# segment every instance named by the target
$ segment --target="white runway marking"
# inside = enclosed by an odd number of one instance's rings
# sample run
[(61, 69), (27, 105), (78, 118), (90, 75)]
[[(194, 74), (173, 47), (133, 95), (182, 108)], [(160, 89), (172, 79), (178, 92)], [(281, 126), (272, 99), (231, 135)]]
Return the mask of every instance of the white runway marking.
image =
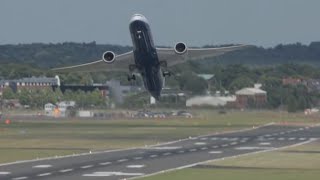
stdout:
[(177, 146), (168, 147), (170, 146), (166, 147), (154, 147), (146, 148), (146, 149), (161, 150), (173, 150), (180, 149), (183, 147)]
[(48, 176), (52, 174), (53, 173), (45, 173), (37, 175), (39, 177)]
[(184, 153), (186, 152), (182, 150), (177, 153)]
[(18, 177), (16, 178), (11, 179), (13, 180), (21, 180), (28, 179), (28, 177)]
[(234, 149), (238, 150), (262, 150), (273, 149), (273, 147), (239, 147)]
[(136, 157), (133, 159), (138, 160), (143, 159), (143, 157)]
[(200, 149), (204, 150), (207, 150), (209, 148), (206, 147), (204, 147)]
[(145, 167), (145, 165), (128, 165), (127, 168), (130, 168), (137, 169)]
[(49, 168), (53, 166), (51, 165), (37, 165), (35, 166), (31, 167), (33, 168)]
[(80, 168), (85, 169), (93, 167), (93, 165), (86, 165), (88, 166), (83, 166)]
[(206, 136), (205, 138), (201, 138), (200, 140), (207, 140), (208, 138)]
[(222, 147), (228, 147), (230, 145), (227, 144), (223, 144)]
[(265, 143), (261, 143), (258, 145), (267, 146), (272, 144), (269, 142), (263, 142)]
[(294, 137), (288, 139), (291, 141), (297, 139)]
[(73, 169), (62, 169), (64, 170), (60, 170), (59, 172), (64, 173), (73, 171)]
[(118, 160), (118, 162), (125, 162), (129, 160), (127, 159), (122, 159)]
[(305, 138), (301, 138), (298, 140), (302, 140), (302, 141), (307, 139)]
[(223, 152), (221, 151), (212, 151), (208, 153), (212, 154), (221, 154)]
[(220, 146), (212, 146), (212, 148), (218, 148)]
[(102, 162), (104, 163), (99, 163), (99, 164), (104, 166), (107, 165), (111, 164), (111, 162)]
[(195, 145), (206, 145), (208, 143), (202, 142), (196, 142)]
[(158, 155), (152, 155), (149, 157), (153, 158), (158, 157)]
[(235, 145), (239, 143), (237, 142), (234, 142), (230, 143), (230, 145)]
[(277, 139), (281, 141), (285, 140), (286, 139), (282, 137), (280, 138)]
[(0, 172), (0, 175), (6, 175), (11, 174), (11, 172)]
[(171, 153), (165, 153), (162, 155), (166, 156), (171, 155)]
[(88, 177), (102, 177), (117, 176), (141, 176), (145, 174), (143, 173), (132, 173), (116, 172), (95, 172), (91, 174), (83, 174), (83, 176)]
[(197, 151), (197, 149), (191, 149), (188, 151), (193, 152)]

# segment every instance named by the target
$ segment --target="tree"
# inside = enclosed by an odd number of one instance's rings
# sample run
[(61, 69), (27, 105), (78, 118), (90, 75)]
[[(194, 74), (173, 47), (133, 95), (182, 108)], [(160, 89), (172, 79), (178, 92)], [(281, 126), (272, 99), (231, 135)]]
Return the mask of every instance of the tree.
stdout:
[(3, 99), (15, 99), (16, 97), (16, 95), (11, 88), (5, 88), (3, 91)]
[(181, 89), (187, 91), (192, 92), (192, 94), (197, 95), (204, 94), (208, 87), (207, 83), (204, 79), (199, 77), (191, 72), (187, 72), (182, 74), (181, 75), (178, 79), (179, 83)]
[(296, 112), (298, 109), (297, 101), (293, 95), (290, 95), (287, 100), (287, 108), (288, 112)]

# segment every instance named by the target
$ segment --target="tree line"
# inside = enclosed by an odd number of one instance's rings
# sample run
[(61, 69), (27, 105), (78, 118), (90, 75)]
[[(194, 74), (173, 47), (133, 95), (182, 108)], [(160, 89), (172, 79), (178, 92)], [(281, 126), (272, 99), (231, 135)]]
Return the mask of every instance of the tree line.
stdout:
[[(28, 44), (6, 45), (0, 45), (0, 63), (3, 64), (13, 63), (26, 64), (46, 69), (63, 66), (85, 63), (101, 59), (102, 53), (108, 50), (113, 51), (117, 54), (123, 53), (132, 50), (131, 46), (108, 45), (96, 44), (95, 42), (85, 43), (78, 43), (66, 42), (64, 43), (51, 44), (37, 43)], [(218, 57), (214, 57), (215, 61), (211, 61), (212, 58), (202, 62), (203, 65), (216, 63), (223, 64), (247, 64), (252, 66), (270, 65), (288, 63), (307, 63), (319, 65), (320, 57), (320, 42), (313, 42), (308, 45), (306, 45), (299, 43), (285, 45), (281, 44), (271, 48), (255, 47), (229, 53)], [(203, 46), (206, 47), (217, 47), (215, 46)]]
[(59, 88), (54, 90), (51, 88), (35, 89), (30, 89), (24, 88), (19, 90), (15, 92), (10, 88), (5, 88), (3, 91), (2, 99), (7, 100), (18, 99), (21, 105), (35, 109), (40, 109), (44, 108), (44, 105), (48, 103), (56, 104), (62, 101), (75, 101), (78, 108), (85, 108), (102, 107), (106, 107), (108, 102), (106, 98), (102, 96), (100, 91), (97, 89), (91, 92), (85, 92), (81, 90), (75, 91), (67, 90), (63, 94)]

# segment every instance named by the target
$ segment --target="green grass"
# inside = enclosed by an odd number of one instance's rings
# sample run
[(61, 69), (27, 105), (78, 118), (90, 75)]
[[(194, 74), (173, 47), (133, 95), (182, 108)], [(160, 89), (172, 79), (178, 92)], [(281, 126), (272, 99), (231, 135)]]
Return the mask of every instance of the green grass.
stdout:
[(255, 170), (257, 169), (251, 170), (234, 170), (226, 169), (222, 170), (210, 169), (190, 169), (186, 170), (178, 171), (172, 173), (155, 176), (153, 177), (143, 178), (140, 180), (199, 180), (215, 180), (213, 179), (222, 180), (258, 180), (256, 179), (263, 180), (319, 180), (320, 174), (320, 170), (285, 170), (287, 171), (281, 170)]
[(271, 122), (282, 122), (289, 121), (295, 123), (315, 123), (320, 120), (296, 114), (289, 114), (274, 112), (233, 112), (221, 115), (213, 111), (205, 110), (193, 110), (198, 118), (188, 119), (177, 118), (157, 120), (153, 119), (145, 120), (67, 120), (45, 121), (41, 120), (25, 121), (16, 121), (12, 118), (12, 124), (6, 126), (4, 122), (0, 122), (0, 163), (45, 157), (58, 155), (63, 155), (110, 149), (128, 148), (133, 147), (155, 144), (179, 139), (213, 133), (248, 128)]
[(232, 158), (221, 161), (216, 161), (206, 164), (206, 166), (199, 166), (182, 170), (167, 173), (149, 177), (141, 178), (141, 180), (158, 180), (162, 179), (189, 180), (195, 179), (200, 180), (222, 179), (225, 180), (253, 180), (257, 179), (262, 180), (302, 180), (300, 179), (309, 180), (318, 180), (320, 177), (320, 140), (311, 144), (286, 149), (277, 151), (244, 156), (236, 158)]

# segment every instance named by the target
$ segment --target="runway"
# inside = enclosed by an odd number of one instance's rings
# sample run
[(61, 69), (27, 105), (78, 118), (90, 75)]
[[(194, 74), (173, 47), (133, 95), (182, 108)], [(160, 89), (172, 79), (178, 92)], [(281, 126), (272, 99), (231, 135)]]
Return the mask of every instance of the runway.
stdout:
[(280, 148), (311, 141), (320, 138), (320, 126), (308, 126), (304, 127), (292, 126), (268, 125), (259, 128), (223, 134), (212, 135), (197, 137), (192, 137), (174, 142), (154, 146), (112, 151), (100, 152), (96, 153), (46, 159), (6, 164), (0, 165), (0, 179), (13, 180), (35, 179), (64, 180), (99, 180), (106, 179), (110, 180), (119, 179), (133, 179), (165, 171), (170, 170), (194, 166), (202, 162), (234, 156), (263, 151), (275, 150)]

